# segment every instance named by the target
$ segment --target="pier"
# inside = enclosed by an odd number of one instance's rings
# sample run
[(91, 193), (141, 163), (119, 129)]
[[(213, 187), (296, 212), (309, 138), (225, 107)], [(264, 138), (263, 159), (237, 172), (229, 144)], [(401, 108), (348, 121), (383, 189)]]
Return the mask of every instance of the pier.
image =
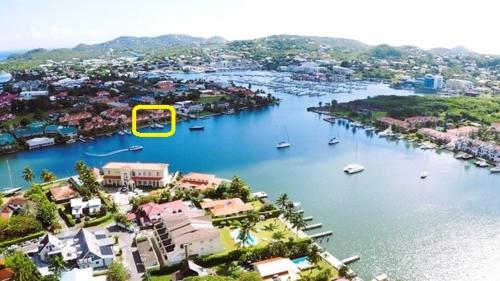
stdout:
[(324, 231), (326, 232), (322, 232), (310, 235), (308, 236), (312, 239), (315, 239), (324, 237), (333, 235), (333, 232), (331, 231)]
[(313, 229), (320, 228), (322, 227), (322, 223), (318, 223), (314, 224), (311, 224), (306, 226), (301, 229), (303, 230), (309, 230)]
[(360, 256), (359, 255), (356, 255), (351, 257), (341, 260), (343, 261), (341, 262), (347, 265), (356, 261), (360, 259)]
[(308, 217), (304, 217), (303, 220), (306, 221), (312, 221), (313, 220), (313, 216), (306, 216)]

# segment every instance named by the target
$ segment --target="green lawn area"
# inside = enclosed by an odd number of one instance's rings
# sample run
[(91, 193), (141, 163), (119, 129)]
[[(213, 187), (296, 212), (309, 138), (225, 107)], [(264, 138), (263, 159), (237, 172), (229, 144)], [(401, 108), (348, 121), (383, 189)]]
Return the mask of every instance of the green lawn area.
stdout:
[[(258, 222), (255, 227), (256, 232), (252, 232), (252, 235), (257, 238), (258, 241), (257, 246), (266, 245), (274, 240), (276, 240), (272, 238), (274, 232), (281, 232), (283, 236), (281, 240), (285, 241), (290, 237), (295, 237), (295, 233), (294, 233), (287, 228), (283, 222), (276, 218), (272, 218), (264, 221)], [(232, 229), (229, 227), (225, 227), (220, 230), (221, 238), (225, 251), (229, 251), (234, 250), (237, 246), (235, 242), (231, 236), (231, 232), (237, 228)], [(266, 226), (271, 225), (269, 224), (274, 224), (274, 229), (271, 231), (262, 229)]]
[(254, 209), (254, 210), (259, 211), (260, 209), (263, 205), (263, 203), (259, 200), (254, 200), (256, 201), (252, 201), (251, 203)]
[(171, 275), (172, 274), (166, 274), (168, 275), (152, 276), (151, 277), (150, 281), (168, 281), (172, 280)]
[(61, 179), (54, 181), (50, 183), (44, 184), (46, 183), (42, 183), (41, 185), (44, 190), (48, 190), (55, 187), (59, 187), (67, 185), (71, 185), (70, 184), (68, 180), (69, 179)]
[(337, 278), (338, 274), (337, 270), (323, 259), (321, 259), (316, 267), (312, 268), (313, 269), (308, 269), (301, 271), (300, 275), (304, 277), (305, 276), (309, 276), (314, 277), (324, 270), (328, 268), (330, 269), (332, 273), (331, 274), (330, 279)]
[(34, 121), (34, 113), (27, 113), (29, 114), (21, 115), (16, 115), (16, 117), (10, 120), (3, 122), (3, 125), (11, 127), (9, 126), (15, 127), (19, 124), (21, 120), (25, 118), (31, 122)]
[(202, 111), (194, 114), (198, 117), (201, 117), (211, 115), (215, 113), (208, 111)]
[(220, 95), (218, 96), (203, 96), (197, 101), (200, 103), (206, 104), (209, 103), (213, 103), (218, 101), (223, 97), (226, 95)]

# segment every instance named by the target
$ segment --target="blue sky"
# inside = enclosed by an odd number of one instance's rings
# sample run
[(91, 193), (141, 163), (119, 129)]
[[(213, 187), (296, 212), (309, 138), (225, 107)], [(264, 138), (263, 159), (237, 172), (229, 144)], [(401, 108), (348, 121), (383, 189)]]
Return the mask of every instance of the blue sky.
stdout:
[(179, 33), (205, 37), (219, 35), (229, 39), (248, 39), (277, 34), (297, 34), (352, 38), (371, 44), (414, 45), (424, 48), (464, 45), (477, 52), (500, 54), (500, 38), (498, 32), (499, 23), (497, 14), (500, 9), (499, 1), (489, 0), (460, 1), (434, 0), (285, 0), (101, 0), (0, 0), (0, 50), (12, 50), (37, 48), (72, 47), (79, 43), (99, 43), (122, 35), (149, 36), (173, 33)]

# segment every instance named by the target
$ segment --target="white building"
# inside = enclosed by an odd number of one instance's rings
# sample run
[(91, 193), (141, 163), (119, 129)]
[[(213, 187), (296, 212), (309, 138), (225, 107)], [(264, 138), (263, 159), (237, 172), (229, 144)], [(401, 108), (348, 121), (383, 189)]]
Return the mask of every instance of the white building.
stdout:
[(183, 101), (175, 102), (174, 107), (176, 110), (182, 113), (187, 114), (197, 113), (203, 111), (203, 104), (195, 103), (194, 101), (186, 100), (188, 101)]
[(169, 184), (172, 176), (168, 172), (168, 164), (160, 163), (133, 163), (109, 162), (103, 168), (104, 175), (103, 177), (104, 185), (111, 186), (126, 186), (132, 189), (139, 186), (158, 187), (163, 187)]
[(253, 263), (254, 268), (257, 273), (261, 276), (262, 280), (267, 281), (294, 281), (300, 279), (300, 270), (297, 265), (292, 262), (289, 258), (277, 257)]
[(46, 91), (24, 91), (19, 94), (20, 99), (27, 100), (39, 97), (48, 96), (48, 91), (44, 90)]
[(54, 138), (40, 137), (36, 138), (30, 139), (25, 142), (27, 143), (29, 150), (34, 149), (42, 147), (51, 146), (55, 144), (55, 142)]
[(161, 253), (161, 258), (165, 264), (172, 265), (178, 264), (184, 260), (186, 249), (189, 256), (204, 256), (223, 251), (223, 247), (220, 238), (219, 230), (213, 226), (209, 216), (188, 214), (184, 213), (176, 213), (162, 216), (162, 218), (154, 224), (154, 235), (155, 241), (159, 248)]
[(446, 82), (446, 88), (451, 91), (464, 91), (462, 92), (470, 91), (473, 87), (473, 83), (470, 81), (458, 79), (448, 79)]
[(113, 261), (114, 257), (112, 246), (114, 244), (114, 240), (102, 231), (91, 232), (85, 229), (81, 229), (74, 235), (69, 235), (58, 238), (49, 233), (39, 242), (38, 249), (38, 256), (42, 262), (47, 263), (55, 256), (61, 256), (65, 262), (75, 262), (78, 268), (104, 269)]
[(89, 212), (87, 213), (92, 214), (99, 213), (101, 209), (101, 199), (97, 198), (91, 199), (89, 201), (85, 201), (84, 202), (82, 198), (75, 198), (70, 200), (70, 204), (72, 211), (72, 216), (77, 219), (82, 217), (85, 208)]

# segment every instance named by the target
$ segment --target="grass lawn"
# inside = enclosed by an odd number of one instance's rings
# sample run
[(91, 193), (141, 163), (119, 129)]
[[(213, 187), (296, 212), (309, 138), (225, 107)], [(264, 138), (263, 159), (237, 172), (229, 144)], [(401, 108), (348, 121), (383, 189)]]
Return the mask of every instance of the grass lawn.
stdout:
[(206, 116), (214, 114), (213, 112), (207, 111), (202, 111), (194, 114), (196, 115), (194, 116), (201, 117)]
[(263, 203), (259, 200), (254, 200), (256, 201), (252, 201), (251, 203), (254, 209), (254, 210), (259, 211), (260, 209), (263, 205)]
[(168, 275), (152, 276), (151, 277), (150, 281), (168, 281), (172, 280), (171, 275), (172, 274), (166, 274)]
[(19, 124), (21, 120), (25, 118), (31, 122), (34, 121), (34, 113), (29, 113), (25, 115), (16, 115), (13, 119), (3, 122), (3, 124), (10, 127), (10, 126), (15, 127)]
[(324, 270), (328, 268), (331, 270), (331, 274), (330, 279), (337, 278), (338, 274), (337, 270), (323, 259), (321, 259), (316, 267), (312, 268), (313, 269), (308, 269), (301, 271), (300, 275), (304, 277), (305, 276), (309, 276), (314, 277)]
[(42, 183), (41, 185), (44, 190), (48, 190), (52, 188), (64, 186), (69, 185), (71, 185), (68, 180), (69, 179), (60, 179), (55, 181), (54, 181), (50, 183), (44, 184), (46, 183)]
[[(283, 233), (283, 238), (280, 240), (284, 241), (288, 240), (288, 237), (295, 237), (295, 234), (286, 227), (285, 224), (278, 219), (274, 218), (259, 222), (255, 225), (256, 232), (252, 232), (252, 235), (257, 238), (258, 241), (257, 246), (263, 246), (268, 244), (274, 240), (276, 240), (272, 238), (273, 233), (280, 231), (279, 232)], [(220, 230), (221, 238), (225, 251), (229, 251), (234, 250), (237, 246), (235, 242), (231, 236), (231, 231), (235, 230), (229, 227), (225, 227)], [(272, 224), (276, 227), (271, 231), (262, 229), (262, 228), (269, 225)]]
[(209, 103), (213, 103), (219, 101), (225, 95), (220, 95), (216, 96), (201, 96), (199, 100), (197, 101), (200, 103), (206, 104)]

